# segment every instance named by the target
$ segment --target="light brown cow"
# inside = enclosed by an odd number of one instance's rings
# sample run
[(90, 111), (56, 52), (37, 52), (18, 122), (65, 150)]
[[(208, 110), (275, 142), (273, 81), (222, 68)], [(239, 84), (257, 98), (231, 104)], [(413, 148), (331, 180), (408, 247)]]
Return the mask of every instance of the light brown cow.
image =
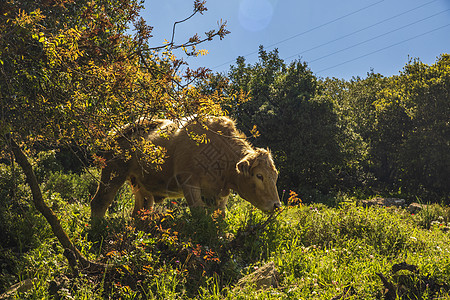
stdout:
[[(101, 179), (96, 194), (91, 203), (91, 217), (103, 217), (113, 200), (116, 193), (126, 180), (130, 181), (135, 198), (135, 205), (133, 215), (141, 209), (148, 209), (165, 198), (176, 198), (185, 197), (190, 208), (205, 206), (203, 199), (212, 199), (217, 208), (224, 210), (231, 189), (235, 191), (243, 198), (263, 211), (270, 212), (281, 206), (276, 186), (278, 174), (269, 151), (261, 148), (254, 149), (247, 141), (242, 133), (237, 130), (233, 121), (226, 117), (209, 117), (201, 123), (192, 119), (180, 125), (168, 120), (142, 120), (132, 126), (128, 126), (116, 140), (122, 149), (132, 149), (130, 140), (142, 137), (156, 145), (164, 147), (166, 151), (164, 162), (158, 168), (145, 160), (138, 150), (130, 151), (131, 155), (128, 159), (117, 157), (108, 161), (106, 167), (102, 169)], [(207, 142), (196, 142), (193, 136), (202, 137)]]

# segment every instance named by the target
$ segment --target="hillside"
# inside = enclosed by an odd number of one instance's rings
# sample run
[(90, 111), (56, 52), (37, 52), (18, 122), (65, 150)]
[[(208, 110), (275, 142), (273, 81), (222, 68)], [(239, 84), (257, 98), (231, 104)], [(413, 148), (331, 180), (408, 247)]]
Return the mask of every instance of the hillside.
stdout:
[[(161, 299), (338, 299), (345, 294), (345, 299), (392, 299), (396, 292), (405, 299), (449, 297), (450, 271), (450, 245), (449, 241), (450, 209), (436, 204), (428, 206), (414, 215), (402, 208), (363, 207), (358, 200), (341, 195), (324, 204), (314, 203), (304, 204), (295, 193), (282, 195), (286, 204), (283, 210), (272, 216), (262, 214), (236, 195), (230, 201), (225, 218), (212, 212), (195, 216), (190, 213), (182, 199), (167, 201), (158, 207), (156, 212), (142, 214), (134, 221), (129, 216), (133, 201), (128, 186), (124, 187), (104, 223), (93, 226), (89, 221), (89, 196), (95, 186), (95, 179), (87, 174), (48, 172), (42, 184), (47, 204), (52, 207), (76, 246), (90, 260), (108, 264), (107, 272), (86, 273), (74, 263), (72, 268), (46, 222), (29, 202), (30, 196), (21, 176), (17, 177), (16, 201), (8, 197), (11, 169), (1, 164), (1, 185), (2, 189), (1, 230), (2, 234), (0, 292), (4, 294), (14, 283), (21, 282), (26, 286), (7, 295), (14, 299)], [(268, 262), (273, 262), (271, 285), (260, 288), (249, 283), (237, 282), (243, 277), (263, 268)], [(392, 286), (390, 291), (382, 282), (382, 276)]]

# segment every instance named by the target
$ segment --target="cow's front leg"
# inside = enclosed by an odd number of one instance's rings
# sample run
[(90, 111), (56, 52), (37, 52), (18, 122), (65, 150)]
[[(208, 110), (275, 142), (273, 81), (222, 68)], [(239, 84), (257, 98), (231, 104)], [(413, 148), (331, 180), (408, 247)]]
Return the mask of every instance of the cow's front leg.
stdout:
[(220, 196), (216, 198), (215, 207), (215, 209), (220, 211), (220, 215), (223, 217), (227, 216), (226, 215), (226, 205), (228, 200), (228, 196), (224, 196), (220, 197)]
[(200, 184), (194, 179), (192, 174), (188, 173), (180, 174), (175, 177), (178, 187), (182, 189), (185, 198), (188, 204), (191, 209), (197, 207), (205, 207), (205, 203), (202, 201)]
[(228, 196), (223, 196), (225, 197), (217, 197), (215, 205), (216, 209), (220, 209), (223, 212), (225, 212), (226, 206), (228, 200)]
[(201, 189), (199, 186), (191, 184), (184, 184), (182, 187), (183, 193), (188, 204), (190, 208), (205, 207), (205, 203), (203, 201), (201, 197)]

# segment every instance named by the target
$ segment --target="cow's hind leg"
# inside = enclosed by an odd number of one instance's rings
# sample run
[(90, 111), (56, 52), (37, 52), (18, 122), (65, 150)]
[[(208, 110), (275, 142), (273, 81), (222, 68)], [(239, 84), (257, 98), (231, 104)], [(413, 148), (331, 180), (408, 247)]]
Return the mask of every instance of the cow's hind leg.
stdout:
[(139, 184), (136, 180), (134, 176), (130, 178), (132, 190), (135, 198), (135, 205), (132, 214), (133, 216), (137, 216), (138, 212), (143, 209), (147, 210), (151, 210), (153, 208), (154, 204), (154, 196), (143, 187), (139, 185)]
[(91, 218), (103, 218), (108, 208), (111, 204), (116, 194), (119, 189), (124, 183), (126, 179), (127, 175), (125, 174), (113, 174), (113, 168), (107, 166), (102, 169), (101, 176), (101, 181), (100, 181), (95, 195), (91, 202)]

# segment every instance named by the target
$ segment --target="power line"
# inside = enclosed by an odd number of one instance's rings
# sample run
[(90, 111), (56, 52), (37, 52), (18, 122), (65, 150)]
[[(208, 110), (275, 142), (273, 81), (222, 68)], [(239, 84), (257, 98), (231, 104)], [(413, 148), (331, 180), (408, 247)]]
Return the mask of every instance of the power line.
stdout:
[[(311, 32), (315, 30), (326, 26), (337, 21), (345, 18), (352, 15), (357, 13), (370, 7), (374, 6), (379, 3), (383, 2), (383, 0), (378, 2), (377, 2), (368, 6), (355, 11), (341, 17), (337, 18), (333, 20), (305, 31), (285, 39), (270, 45), (266, 48), (270, 48), (281, 43), (285, 42), (297, 37)], [(257, 50), (256, 52), (253, 53), (257, 53)]]
[[(270, 48), (279, 44), (287, 41), (302, 35), (309, 33), (313, 31), (331, 24), (335, 22), (350, 16), (376, 5), (382, 2), (384, 2), (384, 0), (379, 0), (381, 1), (376, 2), (364, 7), (337, 18), (317, 26), (300, 33), (294, 35), (283, 40), (277, 42), (266, 47), (266, 49), (270, 49)], [(228, 61), (214, 67), (212, 68), (214, 69), (233, 62), (236, 60), (234, 59), (229, 61)], [(256, 51), (249, 53), (242, 56), (245, 57), (258, 53), (258, 51)]]
[(445, 12), (449, 11), (450, 9), (446, 9), (448, 10), (445, 10), (427, 17), (413, 22), (395, 29), (382, 34), (355, 44), (328, 54), (315, 59), (307, 62), (310, 63), (315, 62), (317, 61), (328, 57), (344, 51), (350, 49), (368, 42), (379, 38), (408, 27), (414, 25), (423, 21), (434, 17)]
[(431, 1), (411, 9), (391, 17), (385, 19), (381, 21), (368, 26), (353, 32), (340, 37), (335, 39), (319, 45), (308, 49), (298, 53), (285, 58), (283, 60), (287, 60), (291, 58), (319, 48), (350, 36), (363, 31), (381, 24), (413, 11), (423, 7), (439, 0), (434, 0), (432, 1)]
[(390, 45), (371, 52), (346, 61), (327, 68), (321, 70), (315, 73), (317, 73), (317, 74), (330, 69), (349, 63), (354, 61), (371, 55), (396, 46), (400, 44), (404, 43), (417, 38), (431, 33), (439, 30), (448, 26), (450, 26), (450, 23), (434, 29), (421, 34), (415, 36), (396, 43)]

